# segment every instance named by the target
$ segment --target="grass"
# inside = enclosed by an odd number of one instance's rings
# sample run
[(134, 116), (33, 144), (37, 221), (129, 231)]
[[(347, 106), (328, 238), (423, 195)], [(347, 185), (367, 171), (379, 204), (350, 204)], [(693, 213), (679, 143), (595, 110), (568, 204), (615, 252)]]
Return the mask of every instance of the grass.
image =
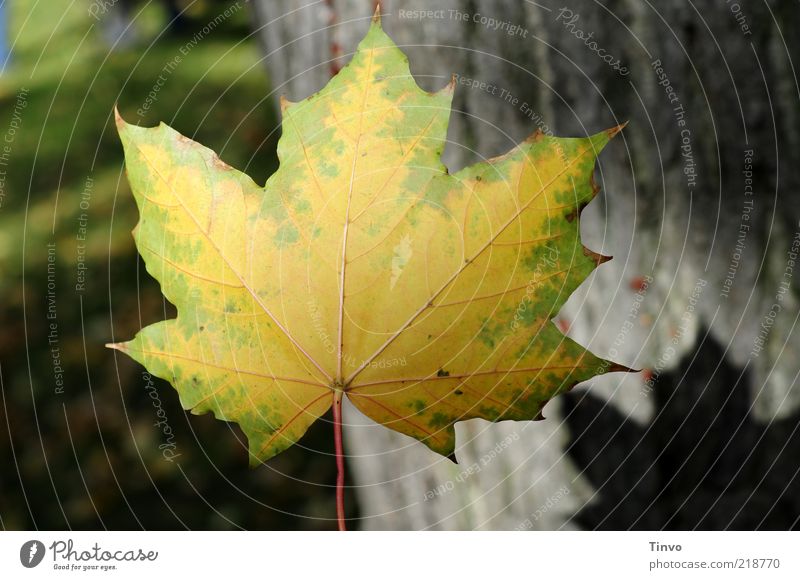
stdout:
[[(195, 2), (193, 24), (179, 36), (164, 30), (166, 16), (157, 2), (144, 2), (131, 13), (138, 41), (134, 46), (113, 50), (104, 38), (104, 27), (89, 14), (87, 2), (63, 0), (18, 0), (10, 4), (13, 59), (0, 78), (0, 132), (5, 133), (17, 107), (22, 124), (13, 141), (0, 218), (0, 263), (14, 262), (15, 241), (24, 235), (29, 243), (39, 245), (50, 237), (68, 242), (73, 238), (81, 197), (89, 177), (92, 181), (91, 214), (108, 216), (119, 195), (110, 240), (107, 220), (90, 220), (90, 227), (103, 230), (88, 236), (95, 241), (94, 257), (133, 249), (129, 231), (135, 220), (133, 201), (121, 176), (122, 152), (112, 120), (115, 103), (128, 122), (150, 126), (162, 121), (217, 151), (226, 162), (249, 173), (260, 183), (275, 169), (274, 144), (277, 135), (268, 81), (256, 42), (249, 34), (246, 9), (240, 8), (205, 35), (201, 29), (232, 3)], [(29, 256), (28, 264), (40, 262), (45, 254), (38, 252)], [(181, 60), (174, 68), (164, 68), (177, 57)], [(24, 108), (17, 105), (24, 88)], [(151, 107), (144, 111), (150, 93)]]

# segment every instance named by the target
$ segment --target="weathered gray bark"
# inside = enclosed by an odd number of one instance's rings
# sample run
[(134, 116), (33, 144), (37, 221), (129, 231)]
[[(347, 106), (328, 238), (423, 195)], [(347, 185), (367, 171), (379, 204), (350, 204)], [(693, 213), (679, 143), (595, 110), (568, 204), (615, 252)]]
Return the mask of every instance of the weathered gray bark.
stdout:
[[(798, 408), (798, 276), (787, 277), (787, 249), (799, 231), (800, 103), (795, 65), (800, 54), (795, 30), (800, 22), (800, 8), (791, 0), (741, 4), (707, 0), (655, 4), (644, 0), (591, 1), (445, 0), (432, 5), (421, 0), (385, 0), (382, 5), (384, 27), (406, 51), (418, 83), (428, 90), (443, 86), (453, 73), (498, 87), (495, 91), (461, 85), (457, 90), (445, 159), (450, 169), (504, 152), (537, 128), (560, 135), (586, 135), (629, 120), (629, 125), (601, 156), (598, 177), (604, 193), (581, 214), (584, 245), (616, 258), (601, 267), (573, 296), (560, 315), (570, 326), (569, 335), (596, 352), (628, 365), (650, 369), (655, 378), (693, 348), (699, 325), (709, 326), (735, 362), (752, 370), (755, 415), (766, 421)], [(564, 431), (555, 401), (544, 410), (548, 421), (531, 424), (467, 422), (457, 426), (459, 466), (455, 466), (408, 439), (375, 425), (348, 408), (350, 463), (357, 484), (364, 529), (556, 528), (569, 525), (569, 517), (593, 494), (563, 454)], [(298, 101), (325, 85), (334, 65), (344, 64), (368, 26), (374, 3), (367, 0), (255, 0), (254, 11), (276, 92)], [(645, 422), (651, 412), (645, 375), (612, 375), (593, 381), (591, 387), (637, 419)], [(745, 150), (753, 150), (753, 196), (745, 195)], [(476, 14), (520, 26), (518, 33), (485, 25)], [(622, 76), (594, 50), (613, 55), (630, 73)], [(654, 64), (659, 59), (675, 95), (668, 94)], [(766, 317), (776, 302), (782, 307), (772, 326)], [(430, 18), (408, 13), (417, 9), (442, 11)], [(577, 37), (577, 29), (592, 35), (593, 46)], [(643, 275), (654, 280), (646, 289), (636, 290)], [(789, 282), (791, 289), (779, 299), (780, 282)], [(754, 355), (754, 346), (766, 335), (764, 350)], [(508, 444), (494, 454), (490, 451), (503, 440)], [(467, 473), (476, 461), (480, 470)]]

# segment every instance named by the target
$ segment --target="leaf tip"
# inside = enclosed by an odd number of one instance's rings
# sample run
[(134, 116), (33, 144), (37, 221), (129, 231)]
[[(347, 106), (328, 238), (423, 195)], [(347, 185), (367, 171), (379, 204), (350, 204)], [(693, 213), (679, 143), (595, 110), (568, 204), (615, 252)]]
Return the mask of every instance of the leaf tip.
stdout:
[(373, 25), (381, 26), (381, 9), (382, 9), (380, 0), (375, 3), (375, 9), (373, 13), (372, 20)]
[(425, 91), (428, 96), (433, 97), (438, 97), (443, 96), (451, 102), (455, 92), (455, 88), (457, 84), (457, 76), (455, 73), (451, 75), (450, 81), (440, 89), (432, 91)]
[(609, 140), (615, 136), (624, 129), (627, 125), (629, 121), (625, 121), (625, 122), (612, 128), (606, 130), (606, 133), (609, 139)]
[(290, 106), (294, 104), (295, 103), (291, 101), (283, 95), (281, 95), (279, 99), (280, 109), (282, 113), (286, 113), (285, 112)]
[(597, 267), (598, 266), (605, 263), (613, 259), (613, 256), (608, 256), (597, 253), (589, 249), (584, 246), (583, 251), (584, 255), (589, 258), (596, 263)]
[(607, 372), (618, 372), (637, 373), (642, 372), (643, 369), (633, 369), (624, 365), (616, 363), (610, 363)]
[(260, 466), (264, 462), (259, 458), (250, 450), (248, 453), (249, 458), (248, 465), (250, 469), (254, 469)]
[(447, 453), (446, 458), (455, 464), (458, 465), (458, 460), (455, 454), (455, 449), (448, 454)]
[(526, 138), (524, 142), (526, 144), (531, 144), (535, 143), (543, 138), (544, 132), (539, 128), (538, 128)]
[(117, 128), (121, 131), (127, 124), (120, 114), (117, 104), (115, 102), (114, 109), (114, 113), (115, 121)]
[(442, 91), (447, 91), (453, 93), (457, 84), (457, 74), (452, 72), (451, 77), (451, 78), (447, 85), (443, 87)]

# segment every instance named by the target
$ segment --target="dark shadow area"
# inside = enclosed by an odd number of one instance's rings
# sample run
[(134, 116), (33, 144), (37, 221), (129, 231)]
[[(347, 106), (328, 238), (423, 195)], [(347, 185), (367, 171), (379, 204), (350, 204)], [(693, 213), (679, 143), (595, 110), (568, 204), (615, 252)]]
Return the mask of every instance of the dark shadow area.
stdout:
[(595, 498), (575, 516), (580, 525), (588, 529), (619, 530), (721, 530), (778, 530), (797, 529), (800, 506), (800, 413), (765, 425), (752, 420), (748, 373), (727, 363), (723, 349), (703, 332), (707, 339), (672, 372), (660, 375), (650, 396), (655, 398), (655, 412), (651, 424), (643, 426), (625, 417), (615, 407), (586, 392), (569, 393), (563, 398), (571, 437), (569, 453), (597, 491)]

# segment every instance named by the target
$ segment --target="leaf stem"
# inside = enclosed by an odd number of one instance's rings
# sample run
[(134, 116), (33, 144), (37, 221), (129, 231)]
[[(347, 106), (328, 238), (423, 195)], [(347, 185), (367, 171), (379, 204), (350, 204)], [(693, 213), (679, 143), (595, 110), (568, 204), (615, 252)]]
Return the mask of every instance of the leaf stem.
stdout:
[(337, 469), (336, 492), (336, 505), (338, 525), (339, 531), (346, 531), (344, 505), (344, 457), (342, 441), (342, 401), (343, 391), (339, 389), (334, 389), (333, 412), (333, 420), (335, 449)]

